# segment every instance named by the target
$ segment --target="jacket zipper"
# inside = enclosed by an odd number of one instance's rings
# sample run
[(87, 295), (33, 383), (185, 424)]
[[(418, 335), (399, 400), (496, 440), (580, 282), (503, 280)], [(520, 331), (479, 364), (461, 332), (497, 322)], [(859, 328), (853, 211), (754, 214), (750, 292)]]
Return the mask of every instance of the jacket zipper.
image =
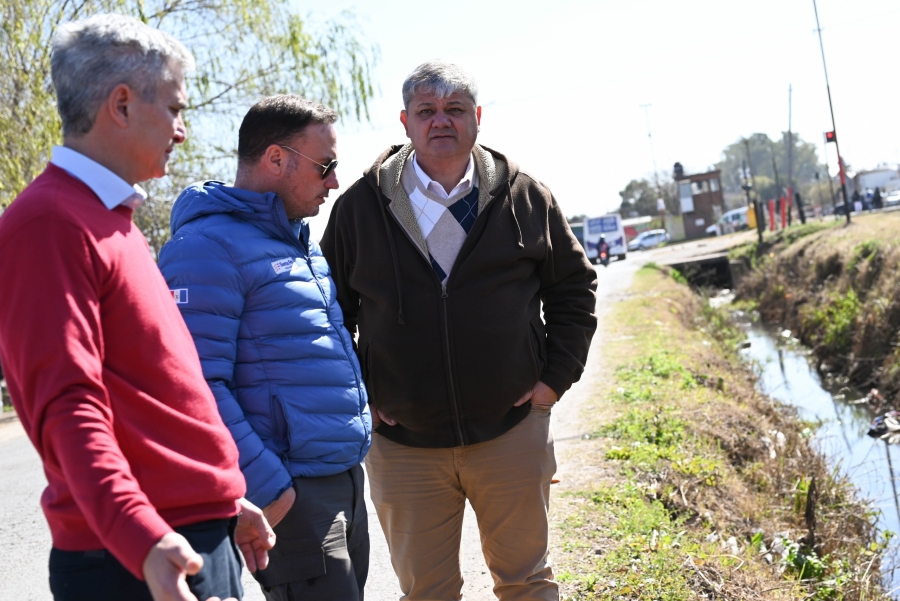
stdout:
[[(442, 310), (444, 319), (445, 352), (447, 357), (447, 366), (450, 399), (453, 413), (452, 417), (460, 445), (466, 446), (466, 439), (461, 426), (460, 409), (455, 388), (455, 378), (451, 353), (449, 330), (448, 292), (445, 284), (440, 283), (441, 287)], [(418, 245), (411, 237), (393, 212), (386, 208), (393, 220), (399, 225), (400, 229), (414, 247), (420, 250), (420, 254), (426, 262), (429, 269), (436, 279), (438, 277), (431, 265), (426, 255), (422, 253)], [(376, 190), (376, 196), (381, 203), (382, 197), (376, 185), (369, 184)], [(479, 211), (476, 222), (482, 218), (483, 212)], [(493, 196), (484, 208), (497, 199)]]
[(449, 334), (449, 323), (448, 296), (446, 286), (442, 284), (442, 305), (444, 316), (445, 349), (447, 357), (448, 376), (451, 401), (451, 406), (453, 410), (453, 418), (460, 444), (466, 446), (466, 438), (461, 427), (460, 409), (455, 389), (453, 367), (450, 353), (451, 353)]
[[(447, 305), (448, 293), (445, 285), (439, 282), (441, 287), (441, 298), (444, 327), (444, 343), (447, 360), (446, 364), (453, 423), (461, 446), (465, 445), (466, 438), (462, 431), (459, 405), (455, 389), (453, 364), (451, 358), (451, 353), (449, 334), (449, 311)], [(387, 210), (391, 217), (400, 227), (400, 229), (414, 247), (420, 250), (419, 254), (425, 260), (429, 270), (436, 279), (438, 277), (430, 263), (417, 244), (409, 235), (392, 211)]]
[[(354, 373), (357, 389), (359, 393), (359, 399), (362, 400), (362, 394), (361, 375), (358, 373), (353, 361), (348, 352), (346, 342), (340, 328), (332, 326), (341, 341), (342, 348)], [(306, 261), (313, 278), (315, 281), (325, 304), (325, 310), (331, 324), (332, 318), (327, 297), (318, 276), (315, 271), (312, 264), (308, 247), (306, 250)], [(362, 409), (360, 409), (360, 417), (362, 414)], [(363, 425), (365, 429), (365, 422), (363, 419)]]
[[(313, 267), (311, 260), (311, 254), (308, 245), (305, 249), (300, 243), (299, 237), (295, 240), (292, 229), (290, 238), (293, 244), (299, 249), (303, 251), (304, 257), (311, 274), (317, 285), (324, 303), (326, 314), (331, 324), (332, 318), (327, 297), (318, 276)], [(362, 389), (361, 376), (354, 365), (352, 358), (347, 352), (346, 342), (340, 329), (332, 326), (341, 341), (342, 348), (354, 373), (357, 389), (359, 393), (359, 399), (362, 400)], [(366, 429), (365, 420), (361, 420), (365, 430)], [(360, 410), (360, 415), (362, 418), (362, 410)], [(367, 430), (366, 435), (370, 434)]]

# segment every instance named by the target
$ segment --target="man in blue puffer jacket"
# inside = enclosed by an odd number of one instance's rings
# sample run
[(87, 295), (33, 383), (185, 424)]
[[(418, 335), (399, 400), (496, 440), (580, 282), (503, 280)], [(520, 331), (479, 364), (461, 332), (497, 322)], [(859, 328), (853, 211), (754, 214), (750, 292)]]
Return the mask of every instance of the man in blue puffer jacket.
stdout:
[(179, 195), (171, 216), (172, 239), (161, 251), (159, 265), (195, 341), (205, 376), (240, 452), (240, 466), (248, 485), (247, 499), (262, 508), (278, 537), (268, 568), (255, 574), (268, 601), (295, 599), (362, 599), (368, 568), (369, 545), (361, 463), (371, 442), (371, 420), (360, 367), (336, 297), (330, 270), (304, 219), (317, 214), (330, 189), (337, 189), (335, 111), (292, 95), (268, 97), (251, 108), (239, 129), (238, 170), (234, 187), (211, 181), (195, 184)]

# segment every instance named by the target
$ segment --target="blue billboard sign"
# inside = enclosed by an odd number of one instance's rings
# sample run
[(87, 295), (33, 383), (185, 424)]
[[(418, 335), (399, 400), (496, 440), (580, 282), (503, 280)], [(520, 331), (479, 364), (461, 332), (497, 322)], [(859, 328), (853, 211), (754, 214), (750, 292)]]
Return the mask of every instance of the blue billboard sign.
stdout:
[(618, 216), (612, 216), (593, 218), (587, 220), (588, 234), (603, 234), (618, 231)]

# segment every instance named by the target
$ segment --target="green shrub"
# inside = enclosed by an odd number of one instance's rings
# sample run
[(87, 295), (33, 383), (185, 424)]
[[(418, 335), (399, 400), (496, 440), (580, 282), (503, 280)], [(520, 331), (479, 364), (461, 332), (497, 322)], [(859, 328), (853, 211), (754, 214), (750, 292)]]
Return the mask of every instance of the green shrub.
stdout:
[(863, 306), (855, 291), (851, 288), (843, 296), (839, 293), (833, 294), (824, 305), (805, 312), (804, 327), (811, 332), (809, 338), (816, 344), (822, 344), (834, 352), (841, 354), (849, 352), (852, 344), (854, 329)]
[(880, 243), (876, 240), (869, 240), (859, 244), (854, 247), (852, 256), (847, 269), (852, 273), (857, 271), (860, 265), (864, 261), (870, 261), (876, 257), (880, 248)]

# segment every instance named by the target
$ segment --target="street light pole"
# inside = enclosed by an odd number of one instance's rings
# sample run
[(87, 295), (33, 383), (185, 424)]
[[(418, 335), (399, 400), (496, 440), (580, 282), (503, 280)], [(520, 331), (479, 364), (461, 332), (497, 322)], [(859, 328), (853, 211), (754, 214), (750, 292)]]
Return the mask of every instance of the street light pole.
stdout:
[(813, 0), (818, 35), (820, 43), (820, 49), (823, 62), (823, 67), (825, 75), (827, 92), (832, 123), (832, 130), (834, 133), (834, 140), (838, 157), (840, 181), (847, 223), (849, 224), (851, 220), (850, 213), (850, 208), (846, 189), (844, 165), (841, 156), (838, 139), (837, 135), (832, 102), (826, 64), (821, 32), (817, 10), (816, 0)]
[[(756, 189), (756, 193), (757, 200), (753, 204), (753, 208), (757, 223), (758, 243), (762, 246), (763, 239), (764, 217), (760, 201), (759, 192), (756, 188), (753, 172), (752, 162), (750, 153), (749, 140), (745, 138), (743, 141), (745, 146), (750, 179), (750, 184), (751, 188)], [(749, 190), (745, 190), (747, 191), (748, 202), (750, 198)]]
[(658, 209), (660, 213), (661, 225), (662, 229), (668, 229), (666, 226), (664, 204), (662, 209), (658, 206), (664, 202), (661, 187), (659, 181), (657, 165), (655, 157), (655, 152), (652, 139), (652, 135), (649, 118), (649, 108), (653, 105), (648, 103), (640, 105), (644, 110), (648, 128), (648, 136), (654, 169), (654, 179), (657, 191), (657, 197)]
[(648, 136), (654, 169), (654, 176), (658, 194), (661, 196), (661, 190), (658, 177), (658, 171), (655, 156), (655, 152), (652, 139), (652, 135), (649, 118), (649, 108), (653, 105), (648, 103), (640, 105), (639, 106), (644, 109), (646, 119), (648, 128)]
[[(793, 176), (793, 150), (792, 127), (792, 85), (789, 85), (789, 119), (787, 137), (787, 168), (788, 172), (787, 179), (787, 213), (788, 223), (790, 226), (791, 220), (791, 209), (794, 199)], [(801, 216), (801, 222), (806, 220)], [(802, 210), (798, 205), (798, 211)]]

